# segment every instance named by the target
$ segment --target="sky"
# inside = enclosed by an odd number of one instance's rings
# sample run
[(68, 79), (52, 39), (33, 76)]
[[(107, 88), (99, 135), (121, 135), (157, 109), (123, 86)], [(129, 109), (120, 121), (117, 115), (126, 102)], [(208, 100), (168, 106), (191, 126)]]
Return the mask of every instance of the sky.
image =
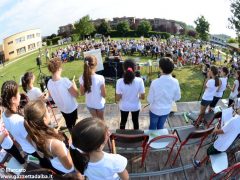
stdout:
[(75, 22), (85, 15), (90, 15), (91, 19), (104, 18), (110, 19), (116, 17), (131, 16), (139, 18), (160, 18), (178, 20), (194, 26), (194, 21), (202, 14), (210, 24), (210, 34), (226, 34), (234, 37), (236, 36), (234, 31), (227, 28), (229, 25), (228, 19), (231, 15), (230, 8), (230, 0), (0, 0), (0, 44), (4, 38), (16, 33), (33, 28), (41, 28), (43, 36), (50, 35), (53, 33), (57, 33), (58, 27), (64, 25)]

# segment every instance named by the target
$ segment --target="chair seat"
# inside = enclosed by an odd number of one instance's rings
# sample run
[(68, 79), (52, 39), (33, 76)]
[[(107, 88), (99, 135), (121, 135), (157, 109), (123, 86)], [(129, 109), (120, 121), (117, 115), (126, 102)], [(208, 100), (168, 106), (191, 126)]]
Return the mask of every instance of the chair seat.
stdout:
[(223, 152), (218, 154), (212, 155), (210, 155), (210, 157), (212, 168), (215, 173), (218, 173), (228, 168), (228, 162), (227, 153), (225, 152)]
[(10, 171), (15, 174), (18, 175), (25, 171), (24, 166), (17, 161), (14, 157), (11, 157), (7, 164), (7, 167), (6, 168), (8, 169), (8, 173)]
[[(153, 139), (159, 136), (166, 135), (170, 134), (169, 133), (167, 129), (160, 129), (158, 130), (145, 130), (144, 133), (149, 135), (149, 139), (148, 143), (149, 142)], [(163, 140), (154, 142), (153, 141), (150, 145), (151, 148), (158, 149), (164, 148), (171, 142), (166, 140), (166, 139)]]

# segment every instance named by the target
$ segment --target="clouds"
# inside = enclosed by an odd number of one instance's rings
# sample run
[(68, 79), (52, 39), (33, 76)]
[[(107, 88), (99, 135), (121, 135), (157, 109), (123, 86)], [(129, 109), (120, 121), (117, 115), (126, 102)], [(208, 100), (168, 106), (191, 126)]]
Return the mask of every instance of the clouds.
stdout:
[(171, 0), (165, 1), (161, 0), (141, 1), (136, 1), (120, 0), (116, 1), (110, 0), (87, 0), (89, 1), (81, 0), (1, 0), (0, 9), (0, 43), (3, 38), (15, 33), (32, 28), (41, 28), (43, 35), (46, 35), (56, 33), (59, 26), (74, 22), (83, 16), (89, 14), (91, 18), (95, 19), (98, 18), (110, 18), (120, 16), (130, 16), (151, 18), (156, 17), (179, 20), (184, 21), (189, 24), (193, 24), (193, 22), (200, 14), (204, 15), (211, 25), (211, 33), (233, 33), (228, 31), (226, 28), (227, 24), (227, 19), (230, 15), (228, 0), (200, 0), (196, 1), (188, 0)]

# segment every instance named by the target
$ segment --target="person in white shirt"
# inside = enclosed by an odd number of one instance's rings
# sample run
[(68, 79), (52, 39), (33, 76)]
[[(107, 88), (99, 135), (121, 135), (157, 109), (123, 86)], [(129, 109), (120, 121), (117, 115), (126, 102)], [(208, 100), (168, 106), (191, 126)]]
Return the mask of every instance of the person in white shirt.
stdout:
[(139, 129), (139, 124), (138, 120), (139, 116), (139, 112), (141, 108), (141, 104), (140, 100), (145, 98), (145, 91), (143, 79), (139, 77), (135, 77), (135, 69), (136, 65), (134, 61), (132, 60), (125, 60), (123, 64), (124, 72), (124, 76), (117, 81), (116, 88), (116, 100), (119, 101), (119, 106), (121, 114), (120, 130), (121, 129), (125, 129), (125, 127), (128, 117), (129, 112), (131, 112), (134, 129)]
[(239, 94), (240, 88), (240, 70), (238, 70), (235, 74), (236, 81), (235, 79), (234, 84), (232, 87), (229, 85), (228, 84), (228, 88), (232, 91), (231, 92), (229, 96), (229, 100), (228, 107), (230, 107), (233, 103), (235, 99), (236, 99), (238, 94)]
[(51, 164), (49, 160), (45, 158), (40, 157), (35, 148), (30, 142), (30, 138), (27, 131), (26, 130), (24, 124), (24, 118), (20, 113), (19, 108), (20, 100), (20, 96), (17, 83), (14, 81), (7, 81), (2, 84), (1, 92), (2, 104), (5, 109), (5, 110), (2, 116), (4, 125), (7, 130), (9, 133), (16, 141), (21, 147), (24, 152), (35, 157), (39, 159), (40, 163), (41, 166), (45, 168), (51, 168)]
[(44, 102), (40, 100), (31, 101), (25, 106), (24, 110), (25, 120), (24, 124), (31, 140), (39, 150), (43, 153), (45, 157), (49, 159), (53, 168), (51, 169), (58, 174), (65, 174), (74, 171), (72, 160), (69, 152), (66, 146), (63, 141), (65, 140), (62, 134), (60, 134), (54, 129), (49, 126), (50, 120), (50, 116)]
[(55, 59), (50, 60), (48, 65), (48, 69), (52, 74), (52, 79), (49, 80), (47, 86), (49, 92), (49, 96), (53, 99), (55, 103), (60, 110), (65, 120), (67, 127), (70, 131), (75, 124), (78, 117), (78, 113), (77, 111), (78, 105), (76, 99), (78, 95), (78, 90), (75, 83), (74, 78), (72, 82), (67, 78), (63, 78), (61, 77), (62, 69), (62, 64), (61, 59), (57, 58), (53, 58)]
[(153, 81), (152, 82), (150, 86), (148, 97), (147, 99), (150, 105), (150, 124), (149, 129), (152, 130), (158, 129), (162, 129), (164, 128), (164, 124), (171, 110), (173, 102), (179, 100), (181, 97), (181, 93), (179, 83), (177, 79), (173, 78), (171, 74), (174, 68), (174, 65), (172, 59), (167, 57), (165, 57), (160, 59), (159, 64), (160, 69), (161, 73), (161, 76)]
[(211, 66), (207, 73), (207, 78), (205, 82), (205, 89), (204, 93), (202, 97), (200, 111), (200, 113), (198, 117), (194, 123), (194, 125), (198, 127), (200, 125), (205, 114), (205, 112), (207, 108), (211, 103), (213, 100), (215, 94), (217, 90), (220, 85), (220, 81), (218, 77), (218, 68), (215, 66)]
[(221, 77), (219, 83), (220, 83), (218, 88), (210, 105), (210, 111), (214, 109), (220, 98), (221, 99), (223, 95), (223, 94), (226, 89), (227, 85), (228, 77), (227, 77), (229, 72), (227, 67), (223, 67), (221, 70)]
[(31, 72), (26, 72), (22, 78), (21, 80), (22, 82), (22, 86), (23, 90), (27, 93), (27, 98), (28, 96), (29, 101), (40, 99), (45, 100), (47, 98), (45, 94), (43, 94), (39, 88), (35, 87), (34, 86), (35, 77), (33, 73)]
[(89, 111), (93, 117), (97, 117), (103, 120), (104, 120), (104, 116), (105, 98), (106, 94), (105, 85), (105, 80), (103, 76), (95, 73), (97, 65), (97, 60), (95, 56), (86, 56), (84, 62), (84, 70), (83, 75), (79, 78), (80, 86), (80, 91), (81, 95), (85, 95), (86, 105)]
[(127, 163), (127, 159), (120, 155), (116, 154), (112, 154), (104, 152), (103, 149), (107, 142), (109, 138), (110, 133), (107, 127), (103, 121), (96, 118), (86, 118), (77, 123), (73, 128), (71, 134), (72, 140), (72, 144), (70, 147), (70, 153), (76, 170), (82, 174), (84, 174), (88, 179), (93, 180), (103, 180), (101, 179), (110, 180), (120, 180), (118, 179), (126, 180), (130, 179), (128, 173), (126, 169)]

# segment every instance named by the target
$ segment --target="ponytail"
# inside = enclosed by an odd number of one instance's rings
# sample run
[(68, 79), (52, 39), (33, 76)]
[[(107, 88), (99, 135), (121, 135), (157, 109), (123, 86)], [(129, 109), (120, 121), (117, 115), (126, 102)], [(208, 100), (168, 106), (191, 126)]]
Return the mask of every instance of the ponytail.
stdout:
[(95, 68), (97, 64), (97, 60), (95, 56), (89, 55), (91, 56), (86, 56), (84, 62), (85, 62), (84, 65), (83, 79), (84, 83), (84, 92), (86, 93), (90, 93), (91, 91), (92, 81), (91, 77), (93, 69)]
[(126, 60), (123, 65), (124, 70), (124, 74), (123, 79), (125, 84), (131, 84), (133, 81), (135, 77), (135, 72), (134, 74), (135, 68), (135, 62), (132, 60)]
[(33, 77), (33, 73), (31, 72), (26, 72), (22, 78), (21, 77), (22, 86), (23, 90), (27, 93), (27, 90), (31, 80)]
[(215, 87), (218, 87), (220, 84), (220, 80), (218, 76), (215, 76)]
[(218, 68), (215, 66), (211, 66), (210, 68), (213, 75), (214, 75), (215, 79), (214, 78), (215, 82), (215, 87), (218, 87), (220, 84), (220, 80), (218, 76)]
[(84, 174), (84, 172), (87, 168), (89, 161), (90, 158), (89, 158), (88, 154), (80, 153), (78, 149), (74, 148), (73, 149), (71, 145), (70, 148), (70, 154), (73, 161), (74, 167), (82, 174)]

